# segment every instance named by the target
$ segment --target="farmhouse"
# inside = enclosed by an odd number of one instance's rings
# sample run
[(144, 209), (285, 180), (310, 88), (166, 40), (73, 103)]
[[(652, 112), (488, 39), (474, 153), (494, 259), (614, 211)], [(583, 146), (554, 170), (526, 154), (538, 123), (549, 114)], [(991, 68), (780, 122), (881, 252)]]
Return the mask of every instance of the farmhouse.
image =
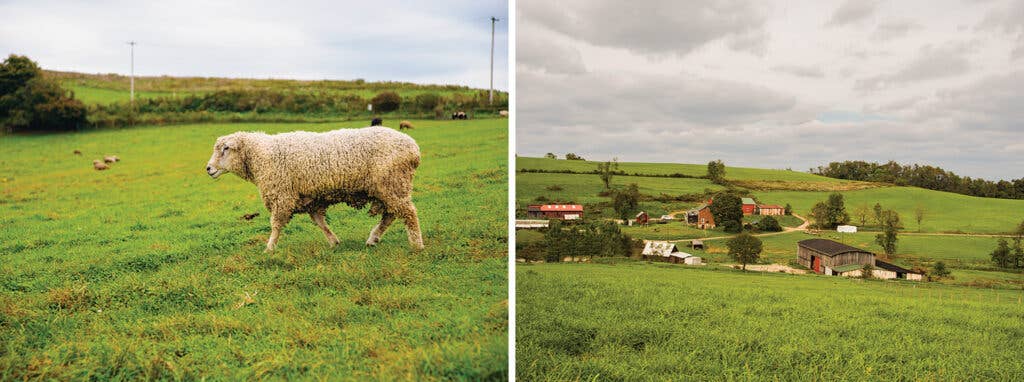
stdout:
[(869, 265), (873, 266), (872, 276), (883, 279), (898, 279), (921, 280), (923, 275), (886, 262), (876, 260), (874, 253), (831, 240), (816, 238), (798, 242), (798, 262), (819, 274), (855, 277), (861, 276), (864, 266)]
[(785, 211), (783, 207), (776, 205), (771, 205), (763, 204), (757, 206), (757, 210), (759, 215), (766, 215), (775, 216), (784, 215)]
[(752, 198), (741, 198), (743, 215), (751, 215), (755, 214), (755, 210), (757, 206), (755, 202)]
[(642, 252), (643, 258), (648, 260), (655, 259), (663, 260), (673, 263), (683, 263), (693, 265), (700, 265), (702, 261), (700, 257), (694, 256), (688, 253), (679, 251), (676, 245), (667, 241), (645, 241), (645, 246)]
[(715, 221), (710, 209), (710, 202), (701, 205), (687, 212), (687, 218), (688, 222), (696, 225), (700, 229), (711, 229), (716, 227)]
[(548, 205), (529, 205), (527, 208), (527, 217), (535, 219), (548, 219), (571, 220), (583, 219), (583, 206), (572, 204), (550, 204)]

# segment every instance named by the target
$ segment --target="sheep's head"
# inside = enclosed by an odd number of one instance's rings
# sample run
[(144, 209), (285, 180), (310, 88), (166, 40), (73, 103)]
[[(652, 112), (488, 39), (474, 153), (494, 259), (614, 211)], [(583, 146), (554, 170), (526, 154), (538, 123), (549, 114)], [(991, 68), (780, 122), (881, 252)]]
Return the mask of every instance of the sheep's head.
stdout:
[(206, 167), (206, 171), (212, 178), (216, 178), (224, 173), (229, 172), (241, 175), (247, 173), (247, 166), (242, 151), (244, 147), (244, 138), (241, 133), (235, 133), (230, 135), (220, 137), (216, 141), (212, 155)]

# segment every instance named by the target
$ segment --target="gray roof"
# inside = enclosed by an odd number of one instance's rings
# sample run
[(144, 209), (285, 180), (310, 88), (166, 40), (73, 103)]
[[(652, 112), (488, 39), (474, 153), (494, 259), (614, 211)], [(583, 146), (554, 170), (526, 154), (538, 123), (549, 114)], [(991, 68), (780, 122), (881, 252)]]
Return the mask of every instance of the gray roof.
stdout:
[(835, 256), (843, 253), (852, 252), (859, 252), (872, 253), (869, 251), (843, 244), (832, 240), (818, 238), (814, 239), (809, 239), (798, 242), (799, 246), (805, 247), (828, 256)]

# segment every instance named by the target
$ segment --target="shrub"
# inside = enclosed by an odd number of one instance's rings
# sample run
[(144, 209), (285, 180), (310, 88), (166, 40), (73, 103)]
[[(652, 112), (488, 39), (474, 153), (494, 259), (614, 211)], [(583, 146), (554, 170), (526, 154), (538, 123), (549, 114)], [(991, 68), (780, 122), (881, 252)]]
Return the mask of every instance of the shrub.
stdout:
[(386, 91), (378, 94), (372, 98), (371, 102), (375, 111), (384, 112), (388, 112), (396, 110), (400, 107), (402, 99), (397, 93), (390, 91)]
[(0, 123), (7, 131), (65, 131), (78, 129), (86, 122), (86, 108), (81, 102), (75, 99), (73, 94), (64, 90), (57, 82), (43, 78), (37, 65), (25, 56), (10, 55), (0, 66)]
[(765, 216), (756, 224), (758, 229), (762, 231), (771, 232), (778, 232), (784, 230), (779, 223), (774, 217), (770, 216)]
[(418, 111), (427, 112), (434, 112), (437, 107), (443, 104), (443, 98), (435, 93), (427, 93), (418, 95), (414, 99), (414, 104)]

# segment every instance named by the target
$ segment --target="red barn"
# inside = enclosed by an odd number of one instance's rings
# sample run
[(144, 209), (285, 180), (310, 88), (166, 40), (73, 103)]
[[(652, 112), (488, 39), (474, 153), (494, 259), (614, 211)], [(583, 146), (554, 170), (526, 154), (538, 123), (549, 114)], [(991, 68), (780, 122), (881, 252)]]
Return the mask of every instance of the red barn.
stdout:
[(583, 206), (574, 204), (550, 204), (548, 205), (530, 205), (527, 209), (527, 214), (530, 218), (549, 219), (570, 220), (583, 219)]
[(643, 211), (642, 211), (637, 214), (635, 218), (636, 224), (641, 225), (647, 225), (649, 221), (649, 217), (647, 213)]
[(742, 209), (743, 215), (753, 215), (755, 212), (757, 206), (755, 202), (752, 198), (741, 198), (742, 204)]

